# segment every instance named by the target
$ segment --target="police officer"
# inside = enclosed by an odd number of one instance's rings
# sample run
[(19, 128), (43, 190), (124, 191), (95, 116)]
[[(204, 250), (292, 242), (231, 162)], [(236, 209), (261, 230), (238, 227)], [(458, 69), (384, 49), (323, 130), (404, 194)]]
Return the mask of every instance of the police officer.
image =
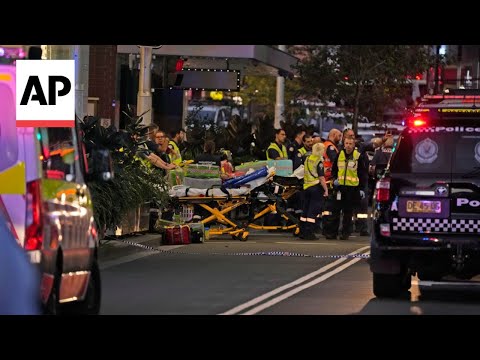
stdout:
[(302, 158), (302, 164), (303, 164), (308, 156), (311, 155), (313, 143), (313, 140), (312, 135), (306, 134), (305, 134), (302, 139), (303, 145), (298, 151), (300, 155)]
[(328, 189), (325, 180), (323, 162), (324, 144), (318, 143), (313, 146), (311, 155), (307, 157), (304, 165), (305, 169), (303, 190), (304, 188), (304, 200), (303, 213), (300, 219), (300, 232), (299, 237), (308, 240), (317, 240), (314, 234), (317, 216), (321, 213), (324, 202), (324, 197), (328, 196)]
[(334, 180), (334, 186), (336, 190), (333, 212), (331, 216), (331, 221), (325, 231), (325, 235), (327, 239), (336, 239), (338, 232), (340, 217), (340, 212), (343, 212), (341, 240), (347, 240), (352, 231), (352, 217), (354, 209), (359, 206), (360, 200), (365, 198), (368, 175), (368, 170), (366, 166), (369, 160), (365, 160), (366, 153), (361, 153), (355, 149), (355, 139), (352, 137), (348, 137), (343, 140), (344, 148), (339, 152), (337, 160), (333, 163), (332, 176)]
[[(368, 176), (367, 178), (367, 194), (364, 198), (360, 199), (359, 203), (355, 206), (354, 210), (355, 220), (355, 231), (359, 233), (362, 236), (369, 236), (368, 227)], [(368, 171), (369, 161), (366, 151), (373, 151), (373, 145), (365, 143), (362, 137), (357, 137), (353, 129), (349, 128), (345, 128), (343, 134), (343, 138), (345, 139), (349, 137), (355, 139), (355, 148), (359, 153), (364, 155), (360, 159), (363, 163), (362, 168), (366, 167)], [(339, 149), (340, 152), (343, 148), (343, 144)]]
[[(286, 140), (286, 133), (284, 129), (276, 129), (275, 132), (275, 141), (270, 144), (266, 151), (267, 160), (288, 160), (288, 155), (286, 146), (284, 145)], [(264, 226), (279, 226), (282, 218), (278, 213), (267, 214), (264, 218)]]
[(301, 128), (297, 128), (294, 139), (288, 147), (288, 155), (290, 160), (292, 160), (292, 164), (293, 170), (296, 170), (299, 166), (303, 164), (302, 154), (298, 151), (303, 147), (303, 139), (306, 131)]
[(275, 141), (270, 144), (266, 151), (267, 160), (284, 160), (288, 159), (287, 149), (284, 144), (286, 139), (286, 133), (284, 129), (277, 129), (275, 132)]

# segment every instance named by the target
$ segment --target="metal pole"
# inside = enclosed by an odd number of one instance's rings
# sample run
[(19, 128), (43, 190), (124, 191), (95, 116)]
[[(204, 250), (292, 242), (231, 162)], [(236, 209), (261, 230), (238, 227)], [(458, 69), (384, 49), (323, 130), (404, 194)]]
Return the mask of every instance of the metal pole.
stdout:
[[(274, 125), (275, 129), (279, 129), (281, 126), (280, 124), (281, 120), (284, 120), (284, 108), (285, 110), (284, 101), (284, 96), (285, 78), (281, 76), (277, 76), (276, 93), (276, 97), (275, 114)], [(278, 49), (282, 51), (286, 51), (286, 45), (278, 45)]]
[(81, 120), (87, 114), (88, 110), (88, 91), (89, 69), (89, 45), (75, 45), (73, 51), (75, 63), (75, 102), (76, 114)]
[(434, 84), (434, 94), (438, 94), (439, 90), (439, 72), (438, 74), (440, 51), (440, 45), (436, 45), (435, 67)]
[(152, 106), (151, 83), (151, 74), (152, 52), (152, 47), (144, 46), (140, 46), (140, 63), (139, 86), (138, 94), (137, 99), (137, 115), (141, 115), (144, 111), (151, 110), (143, 115), (143, 119), (142, 124), (146, 125), (150, 125), (152, 122)]

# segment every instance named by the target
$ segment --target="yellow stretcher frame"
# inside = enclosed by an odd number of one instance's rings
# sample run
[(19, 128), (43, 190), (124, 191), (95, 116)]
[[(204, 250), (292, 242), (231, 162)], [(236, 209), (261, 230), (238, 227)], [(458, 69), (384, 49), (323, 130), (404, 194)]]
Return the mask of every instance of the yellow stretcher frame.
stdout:
[[(200, 221), (204, 225), (213, 222), (219, 223), (225, 226), (224, 228), (210, 228), (209, 233), (211, 235), (231, 235), (233, 239), (243, 241), (248, 241), (249, 232), (247, 229), (247, 224), (240, 223), (229, 218), (225, 215), (229, 213), (240, 206), (249, 204), (250, 200), (248, 195), (242, 196), (220, 196), (222, 197), (206, 196), (176, 197), (176, 199), (179, 203), (196, 204), (212, 214)], [(211, 203), (216, 203), (217, 207), (210, 206)]]
[[(289, 214), (285, 212), (286, 213), (281, 213), (281, 217), (286, 220), (294, 222), (294, 224), (283, 226), (277, 226), (273, 225), (267, 226), (250, 223), (249, 222), (248, 227), (257, 230), (279, 230), (288, 231), (293, 230), (293, 235), (298, 235), (300, 231), (298, 220)], [(279, 212), (275, 203), (273, 204), (266, 204), (264, 208), (253, 216), (252, 222), (257, 220), (266, 215), (270, 213), (274, 213)], [(297, 187), (293, 186), (284, 186), (285, 190), (282, 194), (282, 200), (288, 200), (292, 196), (299, 191)]]
[[(247, 241), (249, 236), (248, 228), (259, 230), (273, 230), (292, 231), (294, 235), (298, 235), (300, 231), (298, 219), (287, 213), (277, 209), (276, 203), (268, 203), (246, 223), (233, 220), (226, 215), (241, 205), (251, 205), (251, 194), (247, 194), (236, 196), (223, 196), (219, 197), (211, 196), (196, 196), (176, 197), (175, 200), (182, 204), (195, 204), (208, 211), (211, 215), (199, 221), (204, 225), (212, 222), (216, 222), (226, 227), (222, 228), (210, 228), (209, 235), (231, 235), (234, 240)], [(285, 220), (293, 222), (293, 224), (284, 226), (281, 225), (277, 226), (273, 225), (269, 226), (254, 224), (252, 223), (269, 213), (280, 212)], [(297, 187), (293, 186), (284, 186), (284, 191), (281, 199), (286, 200), (299, 191)], [(211, 206), (211, 203), (217, 203), (215, 207)]]

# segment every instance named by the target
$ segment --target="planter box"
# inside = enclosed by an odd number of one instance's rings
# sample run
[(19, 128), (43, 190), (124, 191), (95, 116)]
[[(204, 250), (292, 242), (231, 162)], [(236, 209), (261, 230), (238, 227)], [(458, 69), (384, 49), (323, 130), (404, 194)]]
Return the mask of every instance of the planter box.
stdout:
[(150, 203), (148, 202), (141, 206), (131, 210), (126, 215), (119, 226), (114, 231), (111, 229), (107, 231), (106, 235), (115, 236), (121, 236), (134, 233), (141, 232), (145, 232), (149, 230), (150, 208)]

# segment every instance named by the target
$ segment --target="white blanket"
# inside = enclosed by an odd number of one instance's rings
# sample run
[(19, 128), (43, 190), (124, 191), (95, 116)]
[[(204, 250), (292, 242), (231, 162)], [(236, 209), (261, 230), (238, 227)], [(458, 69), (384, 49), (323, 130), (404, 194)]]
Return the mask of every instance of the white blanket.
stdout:
[[(190, 188), (184, 185), (174, 185), (169, 191), (170, 197), (191, 197), (195, 196), (216, 197), (227, 197), (227, 195), (221, 190), (219, 188), (207, 189)], [(249, 193), (253, 189), (266, 183), (271, 176), (266, 176), (249, 182), (242, 186), (238, 188), (228, 189), (227, 190), (231, 196), (241, 196)]]

